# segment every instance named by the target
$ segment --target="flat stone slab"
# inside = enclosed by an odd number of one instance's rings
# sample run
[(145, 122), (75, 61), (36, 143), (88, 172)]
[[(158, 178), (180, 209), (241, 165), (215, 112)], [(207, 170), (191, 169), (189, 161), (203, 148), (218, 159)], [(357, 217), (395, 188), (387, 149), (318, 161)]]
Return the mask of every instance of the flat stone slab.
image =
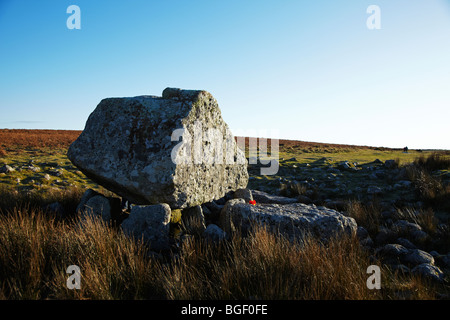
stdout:
[(332, 209), (299, 203), (281, 205), (279, 204), (268, 204), (254, 205), (248, 204), (242, 199), (234, 199), (228, 201), (222, 210), (220, 219), (222, 227), (227, 233), (232, 232), (239, 227), (245, 231), (251, 228), (252, 223), (259, 223), (285, 235), (291, 238), (300, 238), (308, 234), (319, 238), (326, 241), (336, 235), (340, 235), (345, 234), (352, 235), (356, 234), (357, 224), (353, 218), (345, 216), (341, 213)]

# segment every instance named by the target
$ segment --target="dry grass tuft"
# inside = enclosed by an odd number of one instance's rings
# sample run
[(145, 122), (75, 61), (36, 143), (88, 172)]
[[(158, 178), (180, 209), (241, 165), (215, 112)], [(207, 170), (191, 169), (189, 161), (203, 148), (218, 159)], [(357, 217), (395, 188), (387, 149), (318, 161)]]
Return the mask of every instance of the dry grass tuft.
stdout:
[[(397, 275), (382, 266), (382, 290), (369, 290), (366, 285), (368, 266), (373, 263), (354, 237), (337, 238), (325, 245), (313, 238), (306, 238), (300, 242), (293, 242), (262, 227), (256, 228), (247, 236), (234, 235), (231, 240), (214, 244), (193, 236), (184, 243), (180, 252), (171, 256), (160, 256), (149, 253), (143, 244), (125, 236), (121, 230), (108, 225), (99, 219), (57, 221), (42, 211), (17, 207), (13, 210), (0, 216), (0, 297), (7, 299), (365, 299), (396, 299), (395, 291), (410, 292), (410, 298), (432, 297), (428, 285), (419, 279)], [(81, 270), (81, 290), (69, 290), (66, 286), (67, 277), (66, 270), (69, 265), (78, 265)]]
[(446, 170), (450, 169), (450, 156), (446, 151), (445, 153), (441, 152), (434, 152), (426, 157), (422, 155), (414, 160), (413, 164), (417, 167), (423, 168), (424, 169), (430, 172), (432, 171), (439, 170)]
[(382, 221), (381, 214), (381, 209), (379, 205), (375, 203), (364, 204), (357, 200), (353, 200), (348, 202), (346, 211), (347, 211), (350, 217), (354, 218), (358, 226), (362, 226), (369, 232), (370, 236), (374, 237), (379, 231), (380, 226)]

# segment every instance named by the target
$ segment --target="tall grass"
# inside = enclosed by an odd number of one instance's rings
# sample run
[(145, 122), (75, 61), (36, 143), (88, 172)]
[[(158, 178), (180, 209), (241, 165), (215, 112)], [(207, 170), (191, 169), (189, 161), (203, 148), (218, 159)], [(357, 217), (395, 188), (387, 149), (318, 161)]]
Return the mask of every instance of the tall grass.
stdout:
[[(412, 298), (425, 297), (432, 298), (425, 283), (415, 278), (401, 279), (382, 266), (382, 290), (369, 290), (366, 286), (366, 269), (372, 262), (354, 237), (337, 238), (325, 245), (314, 238), (306, 238), (301, 242), (292, 242), (261, 227), (255, 228), (246, 238), (236, 233), (231, 240), (213, 244), (195, 236), (183, 243), (180, 252), (165, 256), (151, 254), (144, 244), (125, 236), (121, 230), (106, 224), (102, 220), (90, 217), (86, 220), (71, 219), (66, 221), (58, 221), (40, 210), (16, 207), (13, 211), (0, 215), (0, 298), (9, 299), (386, 299), (397, 298), (392, 294), (407, 285), (413, 294)], [(81, 290), (71, 290), (66, 287), (67, 277), (66, 270), (69, 265), (78, 265), (81, 270)]]
[(433, 174), (434, 170), (450, 169), (450, 159), (444, 155), (438, 153), (434, 153), (427, 157), (419, 157), (410, 165), (406, 166), (406, 172), (409, 180), (414, 184), (417, 196), (429, 206), (435, 209), (443, 210), (449, 212), (450, 210), (450, 184), (444, 183), (440, 177)]
[[(132, 299), (143, 295), (142, 280), (147, 282), (147, 289), (152, 288), (151, 283), (145, 279), (152, 276), (152, 262), (145, 259), (145, 247), (129, 239), (121, 232), (105, 225), (101, 219), (89, 219), (82, 222), (62, 223), (48, 217), (42, 212), (34, 211), (17, 210), (9, 215), (0, 215), (0, 282), (1, 296), (10, 299), (42, 299), (46, 298), (59, 299), (81, 298), (86, 299)], [(69, 265), (79, 265), (82, 275), (81, 290), (70, 290), (65, 286), (68, 276), (65, 272)], [(144, 295), (150, 298), (154, 293), (158, 294), (158, 290), (152, 290)]]
[(381, 207), (376, 203), (363, 203), (356, 200), (352, 200), (347, 203), (346, 211), (350, 217), (354, 218), (358, 226), (364, 227), (368, 232), (371, 237), (375, 237), (379, 230), (382, 223), (381, 211)]
[(309, 237), (300, 243), (293, 243), (279, 235), (276, 235), (259, 226), (247, 237), (235, 236), (231, 242), (214, 247), (199, 241), (188, 242), (179, 263), (173, 265), (166, 274), (165, 283), (170, 284), (167, 288), (168, 297), (172, 299), (361, 299), (381, 298), (381, 293), (367, 290), (366, 281), (367, 256), (352, 238), (335, 239), (326, 246)]
[(450, 156), (448, 152), (442, 153), (444, 152), (433, 152), (433, 153), (425, 157), (423, 155), (415, 159), (413, 163), (416, 167), (419, 167), (424, 169), (430, 172), (432, 171), (439, 170), (446, 170), (450, 169)]

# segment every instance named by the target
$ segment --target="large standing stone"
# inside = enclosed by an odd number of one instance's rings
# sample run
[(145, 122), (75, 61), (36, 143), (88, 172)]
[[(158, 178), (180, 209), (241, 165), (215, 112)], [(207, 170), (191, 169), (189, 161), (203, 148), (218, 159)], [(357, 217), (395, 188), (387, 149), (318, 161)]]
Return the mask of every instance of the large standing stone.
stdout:
[(146, 204), (167, 203), (173, 208), (184, 208), (191, 207), (223, 197), (227, 192), (246, 187), (248, 180), (247, 164), (243, 150), (239, 149), (227, 125), (222, 118), (216, 99), (206, 91), (185, 90), (166, 88), (163, 93), (162, 97), (148, 96), (103, 99), (89, 117), (84, 130), (77, 140), (69, 148), (68, 157), (86, 176), (103, 186), (136, 204)]

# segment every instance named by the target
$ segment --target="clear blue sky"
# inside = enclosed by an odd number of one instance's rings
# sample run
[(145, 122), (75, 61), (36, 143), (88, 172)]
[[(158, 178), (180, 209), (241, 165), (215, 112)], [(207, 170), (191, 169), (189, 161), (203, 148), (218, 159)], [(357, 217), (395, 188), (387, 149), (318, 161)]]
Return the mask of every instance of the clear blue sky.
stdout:
[[(342, 0), (287, 1), (241, 0), (214, 1), (162, 0), (156, 1), (0, 0), (0, 128), (83, 129), (88, 117), (102, 98), (150, 94), (160, 96), (165, 86), (207, 90), (217, 98), (225, 120), (235, 134), (246, 133), (309, 141), (393, 147), (450, 149), (450, 0)], [(81, 30), (69, 30), (66, 25), (68, 5), (77, 4), (81, 10)], [(381, 10), (381, 30), (369, 30), (366, 25), (368, 5), (377, 4)]]

